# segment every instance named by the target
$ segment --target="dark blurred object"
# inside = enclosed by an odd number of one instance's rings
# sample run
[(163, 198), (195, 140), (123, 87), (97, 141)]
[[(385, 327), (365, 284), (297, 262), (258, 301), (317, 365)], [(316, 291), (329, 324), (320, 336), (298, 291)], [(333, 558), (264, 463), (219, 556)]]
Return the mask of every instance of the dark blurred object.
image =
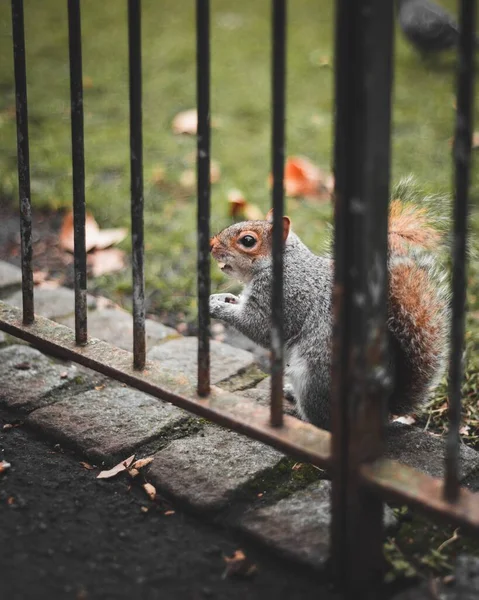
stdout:
[(459, 26), (450, 14), (441, 7), (429, 0), (398, 0), (398, 20), (405, 37), (423, 54), (440, 52), (457, 46), (459, 38)]

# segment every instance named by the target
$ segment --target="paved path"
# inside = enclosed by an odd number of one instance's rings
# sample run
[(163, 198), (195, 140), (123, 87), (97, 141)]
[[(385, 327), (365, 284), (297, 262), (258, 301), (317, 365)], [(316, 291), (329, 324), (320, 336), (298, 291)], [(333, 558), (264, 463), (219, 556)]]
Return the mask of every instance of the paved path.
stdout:
[[(147, 478), (164, 496), (212, 519), (243, 532), (282, 555), (313, 568), (320, 568), (326, 560), (329, 540), (329, 485), (325, 473), (307, 464), (299, 464), (270, 447), (207, 422), (175, 407), (69, 362), (59, 361), (4, 335), (0, 339), (0, 405), (47, 439), (73, 450), (99, 468), (110, 467), (133, 453), (138, 457), (153, 455), (154, 460), (145, 472)], [(269, 378), (258, 369), (254, 353), (213, 340), (211, 349), (212, 382), (231, 391), (238, 391), (263, 404), (268, 404)], [(398, 425), (389, 437), (388, 455), (435, 476), (443, 473), (443, 441), (416, 428)], [(170, 371), (196, 377), (196, 338), (181, 337), (175, 330), (147, 320), (149, 358), (162, 361)], [(131, 323), (129, 315), (104, 299), (89, 298), (89, 334), (131, 351)], [(36, 312), (72, 327), (73, 291), (63, 288), (35, 290)], [(0, 278), (0, 297), (12, 304), (20, 305), (18, 272), (6, 268)], [(476, 481), (479, 468), (479, 453), (461, 445), (461, 476), (464, 481)], [(389, 511), (387, 517), (389, 526), (395, 521)]]

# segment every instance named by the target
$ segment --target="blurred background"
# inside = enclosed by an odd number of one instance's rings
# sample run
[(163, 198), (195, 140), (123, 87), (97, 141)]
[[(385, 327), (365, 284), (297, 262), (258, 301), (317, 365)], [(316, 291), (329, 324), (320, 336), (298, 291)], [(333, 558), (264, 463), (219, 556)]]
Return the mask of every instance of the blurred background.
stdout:
[[(172, 123), (177, 114), (195, 107), (195, 3), (170, 0), (143, 0), (143, 111), (147, 312), (171, 324), (194, 322), (196, 310), (196, 278), (195, 135), (174, 133)], [(264, 214), (271, 204), (268, 177), (270, 170), (270, 2), (211, 0), (212, 156), (214, 163), (212, 191), (212, 231), (220, 229), (232, 222), (230, 197), (233, 189)], [(66, 285), (72, 268), (57, 250), (57, 234), (72, 199), (68, 43), (66, 2), (25, 0), (31, 172), (31, 194), (36, 226), (35, 269), (45, 273), (37, 279), (59, 276)], [(82, 15), (87, 207), (102, 228), (129, 227), (129, 120), (126, 2), (82, 0)], [(451, 138), (453, 134), (454, 111), (455, 51), (424, 60), (397, 30), (396, 40), (393, 142), (393, 183), (412, 174), (422, 194), (449, 194), (451, 189)], [(327, 175), (331, 171), (334, 1), (292, 0), (288, 4), (287, 156), (305, 156)], [(16, 141), (10, 2), (0, 2), (0, 207), (2, 222), (0, 257), (18, 263)], [(331, 206), (328, 194), (317, 196), (288, 198), (287, 208), (296, 231), (314, 251), (321, 251), (330, 235)], [(90, 279), (89, 288), (129, 307), (131, 287), (127, 257), (125, 267)], [(232, 287), (213, 265), (213, 291)], [(479, 176), (473, 170), (472, 195), (474, 203), (479, 191)], [(456, 2), (442, 0), (441, 4), (455, 14)], [(129, 252), (128, 235), (119, 247)]]

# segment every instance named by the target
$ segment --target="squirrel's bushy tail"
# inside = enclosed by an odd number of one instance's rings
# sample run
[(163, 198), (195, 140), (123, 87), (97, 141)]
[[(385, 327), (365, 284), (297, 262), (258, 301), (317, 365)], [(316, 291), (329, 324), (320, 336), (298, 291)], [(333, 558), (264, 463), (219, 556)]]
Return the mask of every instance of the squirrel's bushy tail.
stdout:
[(389, 298), (388, 323), (391, 339), (392, 352), (400, 359), (395, 361), (395, 390), (391, 399), (390, 411), (394, 414), (405, 414), (426, 399), (432, 387), (437, 384), (443, 373), (446, 359), (448, 334), (448, 302), (445, 270), (441, 268), (439, 258), (443, 237), (434, 224), (434, 219), (425, 208), (394, 200), (390, 204), (389, 227)]

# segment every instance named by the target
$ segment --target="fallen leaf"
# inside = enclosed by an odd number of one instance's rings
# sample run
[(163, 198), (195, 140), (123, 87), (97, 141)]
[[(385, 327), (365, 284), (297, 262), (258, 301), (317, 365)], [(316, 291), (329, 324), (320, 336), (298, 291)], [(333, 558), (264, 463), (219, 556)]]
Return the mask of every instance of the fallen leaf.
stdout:
[(403, 416), (397, 417), (392, 420), (392, 422), (396, 422), (401, 423), (406, 425), (410, 425), (415, 424), (416, 420), (413, 416), (409, 415), (407, 415)]
[(173, 510), (167, 510), (169, 511), (165, 511), (164, 514), (166, 516), (170, 516), (175, 514), (175, 511)]
[(129, 469), (128, 470), (128, 475), (133, 478), (137, 477), (140, 473), (141, 472), (137, 469), (133, 467)]
[(231, 558), (226, 556), (223, 557), (226, 564), (226, 568), (223, 574), (223, 578), (235, 576), (240, 577), (249, 577), (257, 571), (257, 567), (249, 561), (242, 550), (236, 550)]
[(197, 109), (188, 109), (190, 110), (183, 111), (177, 114), (174, 118), (172, 124), (172, 129), (175, 134), (186, 134), (195, 135), (197, 131), (197, 125), (198, 121), (197, 116)]
[(141, 506), (140, 510), (142, 511), (140, 512), (147, 513), (149, 510), (149, 508), (145, 506)]
[[(179, 181), (180, 184), (183, 188), (190, 189), (194, 188), (196, 185), (196, 169), (186, 169), (181, 175)], [(221, 172), (219, 165), (216, 161), (212, 160), (210, 162), (210, 183), (214, 184), (220, 180)]]
[[(99, 226), (92, 214), (87, 212), (85, 219), (85, 245), (87, 253), (94, 248), (99, 249), (104, 249), (122, 241), (127, 235), (129, 231), (125, 228), (121, 228), (100, 230)], [(72, 210), (65, 215), (60, 232), (59, 239), (60, 246), (65, 250), (73, 253), (74, 249), (74, 229), (73, 224), (74, 222)]]
[(134, 460), (135, 456), (133, 455), (114, 466), (111, 470), (102, 471), (98, 474), (97, 478), (110, 478), (115, 476), (121, 472), (127, 470), (132, 464)]
[(153, 169), (151, 176), (151, 182), (156, 185), (158, 185), (164, 181), (165, 177), (165, 170), (162, 166), (158, 166)]
[[(297, 156), (295, 157), (290, 157), (286, 160), (284, 172), (284, 186), (286, 195), (293, 197), (303, 196), (304, 197), (313, 197), (320, 200), (326, 200), (330, 199), (334, 186), (334, 180), (332, 176), (325, 173), (307, 158)], [(272, 175), (270, 175), (270, 185), (272, 185)]]
[(470, 427), (469, 425), (463, 425), (459, 430), (459, 434), (463, 436), (467, 436), (469, 435)]
[(92, 276), (95, 277), (114, 272), (121, 271), (125, 268), (125, 252), (116, 248), (109, 248), (88, 254), (87, 261), (91, 268)]
[(64, 379), (68, 377), (68, 373), (69, 372), (65, 371), (60, 374), (60, 378)]
[(240, 190), (234, 189), (228, 192), (228, 202), (230, 203), (229, 214), (233, 219), (252, 220), (264, 220), (264, 215), (258, 207), (247, 202)]
[(475, 131), (473, 134), (472, 139), (472, 148), (475, 149), (479, 148), (479, 131)]
[(15, 500), (16, 499), (12, 496), (9, 496), (7, 500), (7, 504), (11, 506), (12, 505), (14, 504)]
[(295, 463), (292, 468), (293, 471), (297, 471), (301, 469), (303, 465), (302, 463)]
[(155, 458), (151, 456), (146, 458), (140, 459), (138, 460), (133, 463), (132, 467), (139, 470), (140, 469), (150, 464), (154, 459)]
[(2, 460), (1, 462), (0, 460), (0, 474), (4, 472), (10, 468), (11, 466), (11, 464), (6, 461)]
[(3, 431), (6, 431), (14, 428), (13, 424), (4, 424), (2, 428)]
[(89, 76), (83, 76), (83, 80), (82, 81), (84, 89), (89, 89), (93, 88), (93, 79)]
[(152, 501), (155, 500), (156, 496), (156, 489), (153, 485), (149, 483), (145, 483), (142, 487)]
[(95, 389), (97, 391), (103, 390), (105, 388), (105, 384), (100, 384), (102, 385), (95, 386), (94, 390)]
[(94, 467), (88, 463), (86, 462), (81, 461), (79, 464), (84, 468), (88, 470), (94, 470)]

